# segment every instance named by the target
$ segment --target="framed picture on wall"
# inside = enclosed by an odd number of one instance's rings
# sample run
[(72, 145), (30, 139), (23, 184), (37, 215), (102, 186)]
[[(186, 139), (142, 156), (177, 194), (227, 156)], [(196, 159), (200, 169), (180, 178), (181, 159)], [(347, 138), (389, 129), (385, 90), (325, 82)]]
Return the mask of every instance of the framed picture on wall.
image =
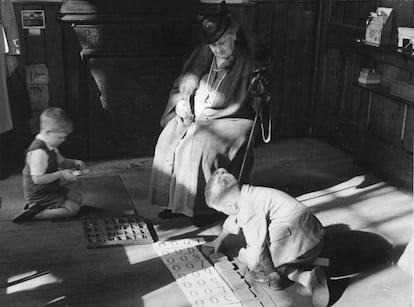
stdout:
[(45, 27), (45, 17), (44, 10), (21, 10), (21, 14), (22, 28), (25, 29), (44, 29)]

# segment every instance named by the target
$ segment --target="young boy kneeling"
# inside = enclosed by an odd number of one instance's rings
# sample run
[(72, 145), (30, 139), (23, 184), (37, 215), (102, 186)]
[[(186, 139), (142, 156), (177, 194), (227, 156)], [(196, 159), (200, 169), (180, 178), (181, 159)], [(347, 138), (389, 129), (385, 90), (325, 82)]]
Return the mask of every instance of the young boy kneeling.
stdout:
[(66, 158), (61, 155), (57, 147), (62, 144), (73, 129), (72, 121), (68, 118), (63, 110), (59, 108), (48, 108), (41, 113), (40, 120), (40, 132), (26, 151), (26, 163), (23, 172), (23, 186), (24, 194), (27, 204), (23, 213), (16, 217), (13, 221), (17, 223), (27, 221), (33, 219), (49, 219), (71, 217), (78, 213), (82, 200), (82, 195), (67, 188), (61, 185), (61, 179), (68, 181), (75, 181), (77, 176), (73, 169), (84, 169), (84, 162), (80, 160)]
[(308, 208), (294, 198), (281, 191), (270, 188), (244, 185), (240, 188), (236, 178), (224, 169), (218, 169), (213, 174), (205, 188), (205, 198), (208, 206), (229, 216), (224, 223), (222, 233), (212, 242), (208, 243), (217, 253), (224, 239), (231, 233), (238, 235), (240, 228), (243, 232), (247, 247), (240, 249), (238, 257), (240, 261), (246, 264), (250, 271), (246, 277), (251, 281), (265, 283), (274, 289), (282, 289), (288, 286), (292, 281), (301, 284), (311, 293), (314, 307), (327, 307), (329, 300), (329, 293), (325, 274), (320, 267), (313, 268), (312, 264), (322, 250), (324, 232), (321, 224)]

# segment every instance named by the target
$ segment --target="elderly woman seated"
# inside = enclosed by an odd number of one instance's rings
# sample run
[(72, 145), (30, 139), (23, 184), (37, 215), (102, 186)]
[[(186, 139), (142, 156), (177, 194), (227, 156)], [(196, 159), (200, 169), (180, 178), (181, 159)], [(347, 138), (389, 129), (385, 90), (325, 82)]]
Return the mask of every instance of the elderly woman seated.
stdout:
[[(156, 146), (151, 177), (149, 199), (154, 204), (168, 207), (158, 215), (162, 218), (170, 218), (182, 215), (192, 217), (195, 225), (202, 225), (209, 221), (208, 215), (216, 213), (206, 206), (204, 198), (204, 188), (212, 173), (220, 167), (228, 169), (237, 177), (253, 121), (254, 114), (249, 93), (249, 86), (252, 79), (253, 72), (256, 67), (245, 37), (237, 23), (233, 19), (223, 1), (218, 11), (201, 15), (200, 20), (201, 32), (204, 43), (195, 49), (184, 65), (182, 73), (176, 81), (171, 91), (167, 106), (161, 119), (162, 130)], [(252, 162), (245, 172), (248, 179)]]

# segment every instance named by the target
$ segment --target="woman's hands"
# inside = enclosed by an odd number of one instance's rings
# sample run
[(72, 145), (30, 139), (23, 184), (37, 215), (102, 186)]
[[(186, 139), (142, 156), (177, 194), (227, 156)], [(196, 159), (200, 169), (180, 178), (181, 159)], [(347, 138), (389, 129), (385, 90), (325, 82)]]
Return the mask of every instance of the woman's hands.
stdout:
[(192, 121), (194, 118), (190, 105), (189, 100), (190, 97), (194, 92), (197, 88), (199, 83), (199, 78), (194, 74), (188, 73), (181, 77), (178, 87), (180, 94), (183, 99), (179, 101), (176, 105), (175, 110), (177, 115), (183, 119), (186, 119)]
[(192, 121), (194, 119), (194, 115), (192, 113), (189, 102), (184, 100), (180, 100), (177, 104), (175, 108), (176, 114), (183, 119), (187, 119)]
[(185, 101), (188, 101), (190, 96), (191, 96), (198, 87), (199, 82), (199, 78), (196, 75), (191, 73), (188, 73), (181, 77), (179, 84), (179, 91)]

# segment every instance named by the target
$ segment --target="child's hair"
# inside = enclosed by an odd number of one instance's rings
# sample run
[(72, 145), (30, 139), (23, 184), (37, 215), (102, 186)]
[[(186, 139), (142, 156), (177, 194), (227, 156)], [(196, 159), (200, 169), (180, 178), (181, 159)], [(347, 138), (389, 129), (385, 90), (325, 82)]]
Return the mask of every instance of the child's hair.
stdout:
[(206, 185), (205, 190), (205, 199), (208, 206), (211, 207), (218, 204), (228, 192), (230, 192), (233, 188), (238, 186), (238, 182), (235, 177), (224, 168), (219, 168), (214, 172)]
[(73, 124), (62, 108), (52, 107), (46, 109), (41, 113), (40, 118), (40, 129), (43, 130), (55, 131), (56, 132), (71, 133), (73, 130)]

